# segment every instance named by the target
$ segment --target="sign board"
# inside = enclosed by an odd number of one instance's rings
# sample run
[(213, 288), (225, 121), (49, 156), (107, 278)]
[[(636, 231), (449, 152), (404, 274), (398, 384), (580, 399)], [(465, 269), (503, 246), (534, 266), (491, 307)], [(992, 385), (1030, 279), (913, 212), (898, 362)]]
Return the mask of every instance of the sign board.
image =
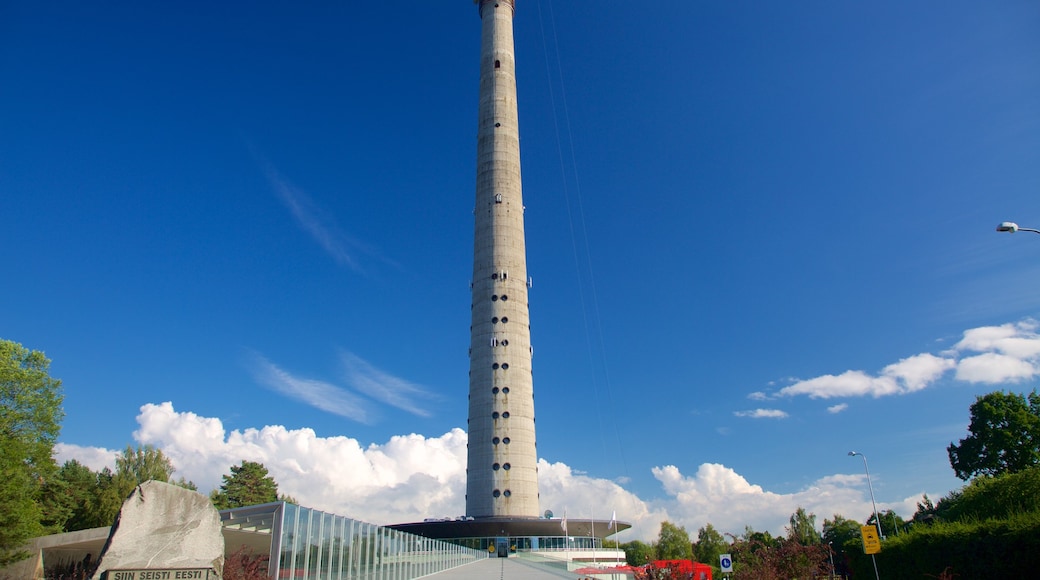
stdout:
[(875, 554), (881, 552), (881, 543), (878, 534), (877, 528), (874, 526), (861, 526), (861, 531), (864, 553), (867, 554)]
[(150, 569), (128, 570), (107, 570), (104, 576), (106, 580), (217, 580), (217, 575), (213, 573), (211, 569), (201, 568), (203, 569)]
[(731, 554), (720, 554), (720, 564), (721, 572), (726, 573), (732, 573), (732, 561)]

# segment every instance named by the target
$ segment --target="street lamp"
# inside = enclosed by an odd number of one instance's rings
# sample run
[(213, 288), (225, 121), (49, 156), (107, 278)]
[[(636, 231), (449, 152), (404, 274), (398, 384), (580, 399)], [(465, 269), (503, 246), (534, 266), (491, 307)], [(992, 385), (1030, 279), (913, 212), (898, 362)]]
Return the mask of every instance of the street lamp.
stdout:
[(1040, 234), (1040, 230), (1031, 228), (1024, 228), (1020, 227), (1017, 223), (1013, 222), (1006, 221), (1002, 222), (997, 226), (996, 231), (1003, 232), (1014, 233), (1018, 231), (1026, 231), (1035, 233)]
[[(864, 454), (855, 451), (848, 452), (848, 456), (861, 456), (863, 460), (868, 482), (875, 519), (875, 524), (877, 528), (879, 540), (883, 538), (880, 525), (880, 521), (877, 510), (868, 469), (867, 466), (867, 460)], [(876, 580), (880, 580), (879, 572), (877, 567), (875, 555), (871, 553), (871, 556), (875, 571)]]
[(868, 488), (870, 492), (875, 519), (875, 523), (877, 527), (879, 538), (884, 539), (883, 533), (880, 524), (880, 520), (873, 494), (871, 481), (867, 464), (867, 459), (864, 454), (855, 451), (851, 451), (847, 453), (850, 456), (860, 456), (863, 460), (863, 461), (868, 483)]

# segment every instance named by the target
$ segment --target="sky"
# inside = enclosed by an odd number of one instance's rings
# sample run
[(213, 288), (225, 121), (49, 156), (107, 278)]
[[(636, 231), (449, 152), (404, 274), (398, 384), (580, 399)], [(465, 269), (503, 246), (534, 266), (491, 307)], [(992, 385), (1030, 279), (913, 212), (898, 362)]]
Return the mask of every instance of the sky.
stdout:
[[(991, 391), (1030, 392), (1040, 374), (1040, 235), (995, 233), (1001, 220), (1040, 228), (1040, 5), (1035, 2), (685, 2), (666, 4), (518, 0), (515, 31), (542, 508), (573, 517), (617, 518), (634, 524), (620, 539), (654, 539), (662, 520), (738, 534), (747, 526), (780, 534), (795, 508), (864, 521), (872, 510), (863, 453), (878, 506), (909, 518), (923, 493), (935, 500), (962, 485), (949, 466), (946, 447), (966, 436), (971, 402)], [(371, 2), (255, 3), (46, 3), (11, 0), (0, 4), (0, 337), (46, 353), (63, 384), (65, 416), (56, 455), (101, 469), (126, 445), (156, 445), (205, 493), (242, 460), (264, 462), (283, 491), (308, 506), (384, 525), (464, 513), (469, 313), (480, 25), (469, 0), (393, 5)]]

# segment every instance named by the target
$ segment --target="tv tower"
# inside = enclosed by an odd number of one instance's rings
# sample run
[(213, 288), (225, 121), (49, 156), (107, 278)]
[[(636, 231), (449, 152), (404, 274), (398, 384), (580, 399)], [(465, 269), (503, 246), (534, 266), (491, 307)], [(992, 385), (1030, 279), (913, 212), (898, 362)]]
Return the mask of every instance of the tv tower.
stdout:
[(540, 513), (532, 372), (532, 361), (521, 174), (513, 31), (515, 0), (475, 0), (482, 25), (481, 42), (473, 271), (472, 278), (466, 515), (454, 518), (428, 518), (423, 521), (390, 525), (393, 529), (474, 546), (507, 556), (511, 551), (602, 546), (601, 539), (632, 526), (627, 522), (587, 518), (555, 518), (550, 509)]
[(539, 504), (528, 290), (519, 144), (519, 133), (513, 35), (514, 0), (475, 0), (482, 23), (481, 41), (474, 249), (470, 354), (466, 515), (474, 517), (539, 517)]

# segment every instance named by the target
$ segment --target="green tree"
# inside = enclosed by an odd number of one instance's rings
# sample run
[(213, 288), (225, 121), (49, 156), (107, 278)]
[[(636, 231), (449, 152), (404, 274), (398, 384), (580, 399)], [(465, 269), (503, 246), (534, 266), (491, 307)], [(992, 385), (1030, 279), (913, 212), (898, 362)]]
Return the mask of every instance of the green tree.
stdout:
[(851, 550), (861, 550), (861, 524), (856, 521), (850, 520), (838, 514), (834, 514), (833, 520), (825, 519), (823, 525), (822, 541), (833, 551), (833, 560), (837, 574), (848, 574), (848, 561), (847, 552)]
[(60, 381), (49, 376), (49, 361), (42, 352), (30, 350), (15, 342), (0, 339), (0, 567), (21, 559), (29, 555), (20, 549), (26, 540), (42, 533), (45, 529), (41, 522), (46, 517), (40, 504), (44, 483), (48, 481), (57, 469), (52, 454), (63, 416)]
[(815, 528), (815, 524), (816, 518), (815, 514), (809, 513), (802, 507), (798, 507), (794, 513), (789, 517), (789, 525), (787, 528), (787, 538), (802, 545), (812, 545), (819, 544), (821, 540), (820, 534)]
[(98, 475), (88, 467), (75, 460), (68, 460), (59, 468), (56, 480), (61, 483), (56, 489), (64, 491), (64, 495), (59, 499), (69, 510), (64, 522), (60, 522), (62, 531), (74, 531), (96, 527), (87, 522), (87, 515), (86, 511), (96, 493), (98, 484)]
[(957, 444), (951, 443), (947, 449), (951, 466), (959, 479), (967, 480), (977, 475), (992, 476), (1004, 473), (1014, 473), (1040, 463), (1040, 397), (1035, 389), (1026, 397), (1019, 394), (997, 391), (976, 398), (970, 409), (969, 435)]
[[(904, 520), (892, 510), (887, 510), (879, 513), (882, 533), (887, 537), (891, 535), (897, 535), (902, 532), (906, 524)], [(876, 525), (873, 512), (868, 519), (865, 525)]]
[(685, 527), (679, 527), (667, 521), (661, 523), (661, 528), (656, 546), (657, 558), (662, 560), (683, 559), (692, 559), (692, 544), (688, 533)]
[(915, 524), (930, 524), (934, 522), (936, 515), (936, 507), (930, 499), (927, 494), (923, 494), (922, 502), (917, 502), (917, 509), (912, 517), (912, 522)]
[(128, 492), (141, 483), (152, 480), (163, 482), (170, 482), (171, 477), (175, 470), (169, 458), (164, 455), (162, 451), (150, 445), (139, 446), (135, 449), (128, 445), (116, 459), (116, 475), (125, 477), (134, 483)]
[(654, 547), (638, 540), (635, 540), (625, 543), (620, 546), (625, 552), (627, 564), (633, 566), (642, 566), (654, 559)]
[[(150, 445), (139, 446), (135, 448), (128, 445), (116, 459), (116, 468), (114, 472), (107, 467), (94, 474), (94, 484), (82, 500), (67, 524), (69, 531), (112, 525), (123, 503), (138, 485), (150, 480), (166, 482), (170, 483), (175, 470), (170, 460), (158, 449)], [(77, 479), (81, 480), (85, 478), (81, 468), (76, 468), (72, 472)], [(184, 482), (183, 478), (176, 484), (190, 489), (195, 485), (190, 482)]]
[(715, 571), (713, 576), (721, 573), (719, 566), (719, 558), (721, 554), (728, 552), (729, 546), (723, 535), (714, 528), (709, 522), (708, 524), (698, 530), (697, 541), (693, 547), (693, 554), (696, 561), (707, 564), (712, 566)]
[(210, 495), (215, 506), (220, 510), (279, 501), (277, 484), (264, 465), (260, 463), (243, 460), (240, 466), (231, 466), (231, 475), (223, 475), (223, 484)]

